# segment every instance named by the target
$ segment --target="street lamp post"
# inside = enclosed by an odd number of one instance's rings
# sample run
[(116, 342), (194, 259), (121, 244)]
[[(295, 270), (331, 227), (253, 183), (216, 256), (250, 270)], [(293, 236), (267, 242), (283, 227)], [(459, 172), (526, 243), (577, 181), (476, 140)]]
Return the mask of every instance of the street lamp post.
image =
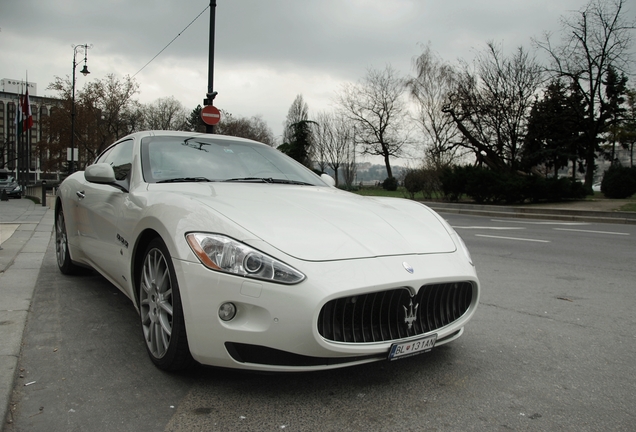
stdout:
[[(210, 0), (210, 17), (209, 40), (208, 70), (208, 88), (204, 102), (204, 106), (213, 105), (213, 101), (217, 94), (213, 89), (214, 63), (215, 26), (215, 20), (216, 0)], [(206, 133), (214, 133), (214, 126), (206, 123)]]
[(72, 81), (72, 96), (71, 119), (71, 147), (69, 167), (69, 174), (72, 174), (74, 171), (74, 147), (75, 133), (75, 95), (76, 73), (75, 73), (77, 65), (76, 59), (78, 48), (84, 48), (84, 67), (80, 72), (85, 76), (90, 73), (87, 68), (87, 50), (92, 47), (87, 44), (82, 45), (78, 45), (74, 46), (73, 64)]

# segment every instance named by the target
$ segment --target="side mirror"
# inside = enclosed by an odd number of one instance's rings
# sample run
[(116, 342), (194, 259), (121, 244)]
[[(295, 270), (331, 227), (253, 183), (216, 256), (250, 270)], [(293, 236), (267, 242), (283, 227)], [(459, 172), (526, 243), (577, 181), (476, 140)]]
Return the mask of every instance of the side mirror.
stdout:
[(320, 177), (325, 183), (331, 187), (335, 187), (336, 185), (334, 178), (329, 175), (325, 173), (322, 173)]
[(85, 170), (84, 174), (86, 181), (101, 184), (113, 184), (116, 180), (114, 171), (111, 165), (107, 163), (99, 163), (88, 166)]

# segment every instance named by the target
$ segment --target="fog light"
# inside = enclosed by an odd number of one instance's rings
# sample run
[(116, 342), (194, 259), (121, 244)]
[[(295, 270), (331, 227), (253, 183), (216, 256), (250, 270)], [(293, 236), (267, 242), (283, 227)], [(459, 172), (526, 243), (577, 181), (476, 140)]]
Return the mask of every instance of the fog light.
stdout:
[(232, 303), (227, 302), (221, 305), (218, 312), (219, 318), (224, 321), (229, 321), (231, 320), (235, 317), (236, 313), (236, 306)]

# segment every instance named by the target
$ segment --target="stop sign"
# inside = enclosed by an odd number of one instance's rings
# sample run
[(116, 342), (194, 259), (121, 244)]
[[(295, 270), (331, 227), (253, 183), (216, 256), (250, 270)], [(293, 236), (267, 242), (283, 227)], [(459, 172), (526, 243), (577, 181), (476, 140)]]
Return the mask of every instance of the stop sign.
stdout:
[(219, 110), (215, 106), (211, 105), (206, 105), (208, 106), (203, 107), (201, 111), (201, 115), (202, 121), (208, 125), (216, 125), (220, 121), (221, 115)]

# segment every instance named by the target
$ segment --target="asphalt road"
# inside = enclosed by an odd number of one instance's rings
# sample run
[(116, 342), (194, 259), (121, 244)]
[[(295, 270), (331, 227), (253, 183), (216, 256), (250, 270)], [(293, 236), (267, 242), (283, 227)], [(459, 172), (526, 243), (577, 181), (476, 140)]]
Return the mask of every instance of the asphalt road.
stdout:
[(158, 371), (147, 358), (135, 310), (129, 301), (98, 274), (67, 278), (58, 272), (51, 242), (40, 272), (19, 361), (21, 375), (14, 390), (12, 408), (13, 423), (5, 425), (5, 431), (223, 431), (458, 430), (555, 430), (574, 431), (633, 430), (636, 419), (636, 311), (636, 225), (583, 224), (446, 215), (470, 248), (482, 283), (481, 305), (460, 340), (413, 358), (324, 372), (265, 375), (200, 367), (185, 374), (168, 374)]

